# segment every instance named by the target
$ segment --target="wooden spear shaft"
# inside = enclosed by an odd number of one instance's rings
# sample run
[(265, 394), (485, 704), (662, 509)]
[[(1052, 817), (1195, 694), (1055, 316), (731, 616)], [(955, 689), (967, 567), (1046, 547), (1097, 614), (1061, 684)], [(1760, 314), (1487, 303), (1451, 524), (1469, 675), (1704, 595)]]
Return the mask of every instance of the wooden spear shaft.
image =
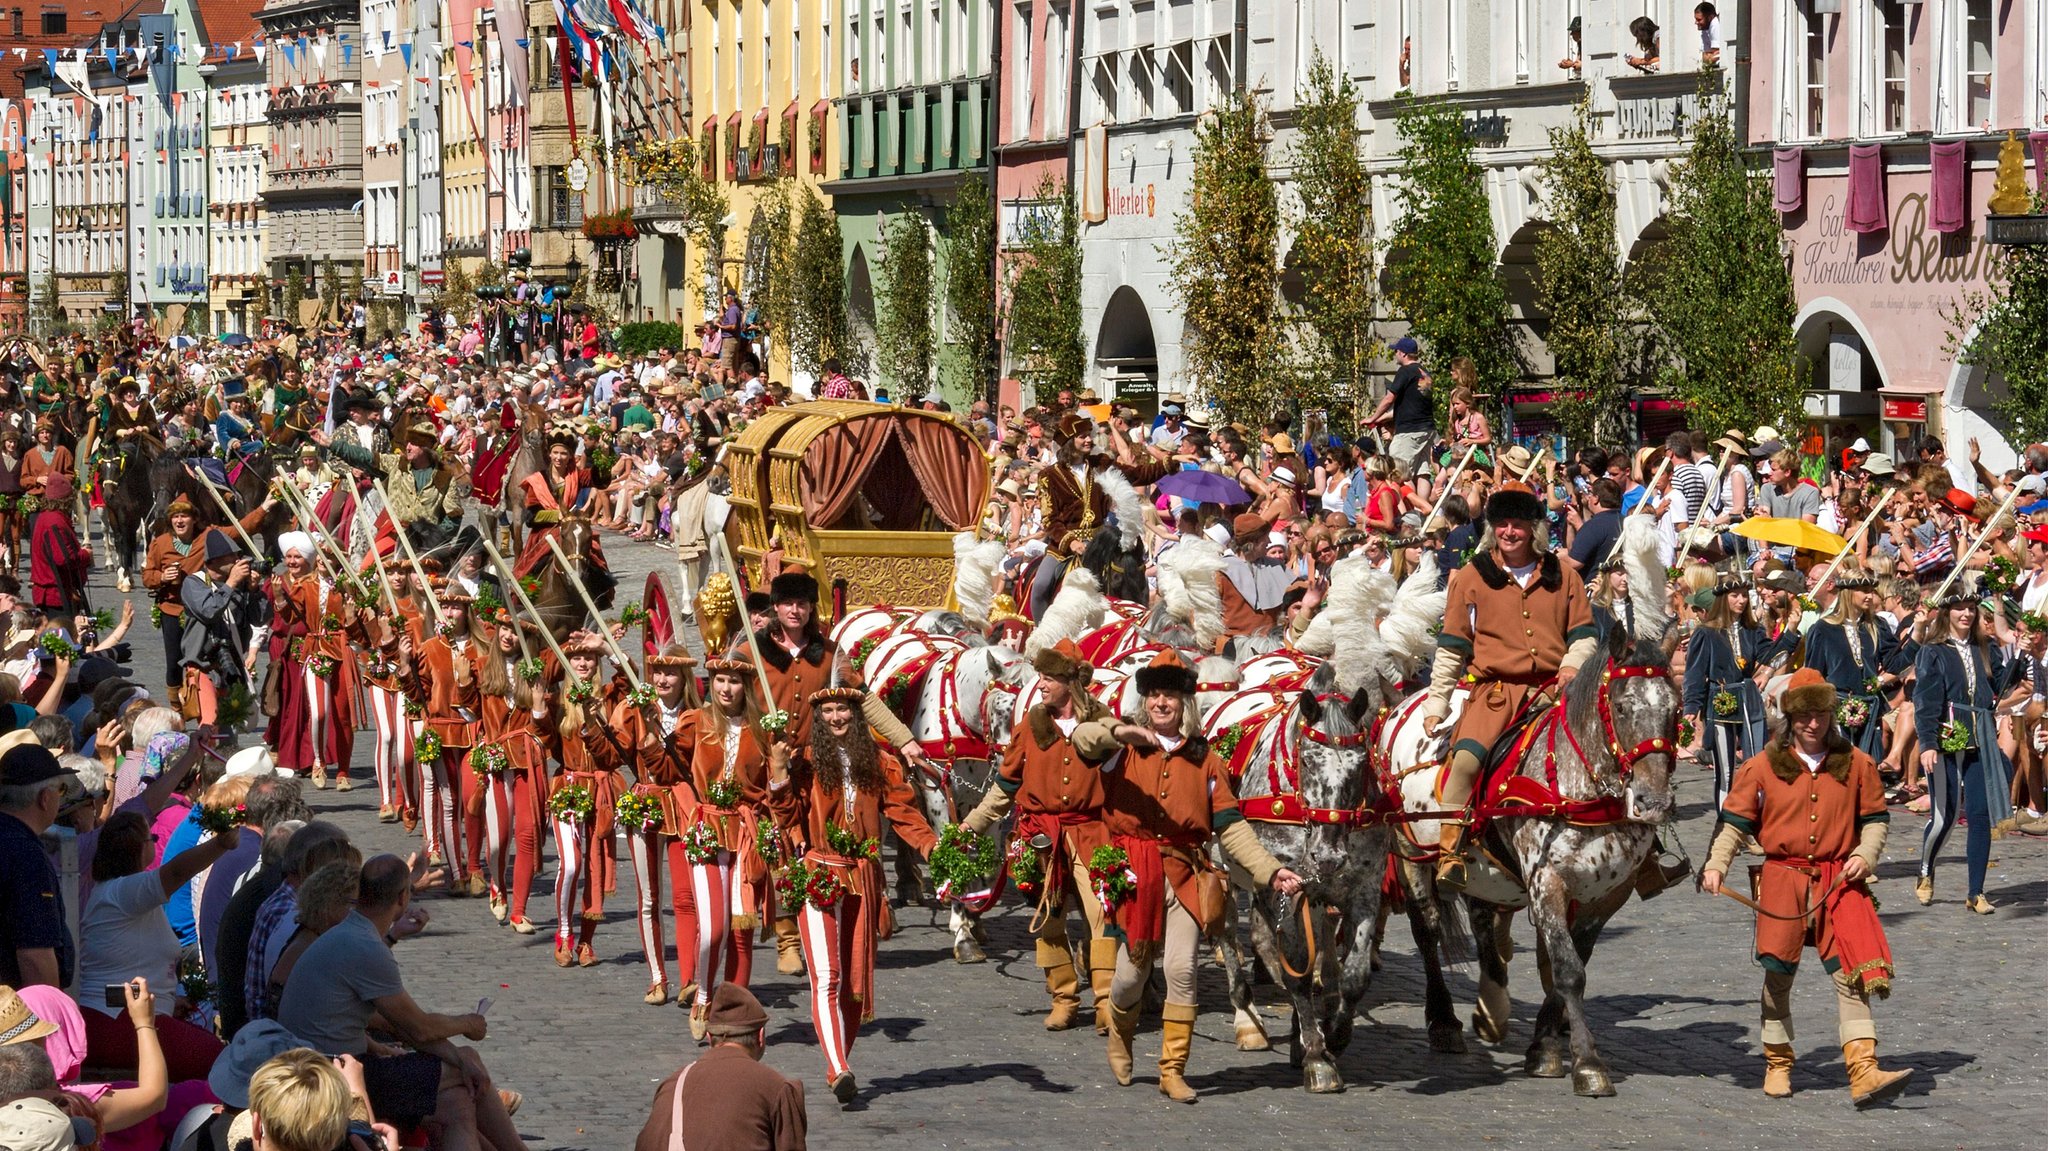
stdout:
[[(743, 601), (740, 606), (741, 629), (746, 637), (748, 649), (756, 670), (756, 686), (762, 698), (763, 714), (778, 710), (768, 688), (766, 665)], [(712, 541), (721, 561), (735, 579), (735, 595), (740, 591), (737, 579), (739, 571), (730, 553), (722, 532), (711, 533)]]
[(337, 576), (349, 575), (351, 563), (345, 551), (332, 536), (304, 496), (296, 488), (290, 480), (280, 476), (283, 491), (288, 492), (293, 498), (295, 513), (301, 516), (312, 529), (312, 533), (317, 540), (326, 545), (329, 556), (338, 566)]
[(1815, 590), (1825, 586), (1839, 567), (1854, 550), (1859, 540), (1865, 535), (1884, 508), (1897, 493), (1897, 487), (1886, 491), (1872, 510), (1861, 522), (1852, 535), (1848, 537), (1843, 549), (1826, 568), (1820, 581), (1814, 585)]
[[(434, 592), (431, 583), (403, 528), (393, 515), (394, 534), (419, 578), (421, 588), (425, 591), (437, 627), (445, 621), (440, 602)], [(387, 509), (392, 507), (388, 492), (380, 479), (373, 479), (373, 485)]]
[(565, 676), (575, 679), (569, 668), (569, 657), (552, 634), (537, 609), (513, 575), (509, 566), (490, 540), (485, 538), (484, 545), (494, 565), (526, 611), (540, 626), (541, 633), (549, 648), (560, 662)]
[(1995, 514), (1986, 520), (1984, 530), (1978, 533), (1968, 549), (1959, 556), (1952, 570), (1931, 598), (1938, 601), (1963, 573), (1969, 561), (1988, 537), (1992, 528), (2015, 504), (2021, 492), (2016, 486)]
[(239, 519), (234, 514), (218, 490), (203, 473), (195, 473), (225, 518), (227, 523), (250, 550), (252, 559), (260, 560), (263, 554), (261, 549), (241, 526)]
[(578, 595), (595, 622), (597, 631), (631, 682), (634, 689), (638, 690), (642, 684), (631, 662), (613, 637), (602, 613), (580, 579), (576, 575), (568, 558), (553, 535), (545, 538), (549, 549), (555, 556), (565, 578)]
[(1468, 447), (1456, 466), (1445, 477), (1443, 490), (1438, 496), (1429, 516), (1425, 518), (1422, 530), (1426, 533), (1437, 517), (1444, 502), (1455, 488), (1457, 479), (1478, 449), (1477, 444)]

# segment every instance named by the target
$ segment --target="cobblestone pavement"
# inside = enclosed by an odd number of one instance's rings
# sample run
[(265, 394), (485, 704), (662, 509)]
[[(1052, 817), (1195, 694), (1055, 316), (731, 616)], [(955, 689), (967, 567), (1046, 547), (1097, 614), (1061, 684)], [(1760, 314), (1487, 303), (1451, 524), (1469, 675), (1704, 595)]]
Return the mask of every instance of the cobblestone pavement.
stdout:
[[(1181, 1143), (1187, 1134), (1229, 1145), (1295, 1146), (1364, 1140), (1464, 1147), (2013, 1147), (2037, 1145), (2034, 1076), (2042, 1026), (2039, 929), (2048, 887), (2048, 853), (2030, 839), (1997, 841), (1988, 892), (2001, 910), (1985, 919), (1962, 910), (1962, 835), (1953, 836), (1933, 907), (1919, 908), (1910, 894), (1922, 819), (1897, 809), (1879, 897), (1902, 977), (1894, 996), (1877, 1008), (1883, 1059), (1917, 1070), (1910, 1093), (1893, 1109), (1860, 1115), (1851, 1108), (1833, 1028), (1832, 991), (1815, 962), (1796, 989), (1797, 1097), (1778, 1103), (1763, 1098), (1748, 914), (1732, 902), (1678, 890), (1626, 908), (1609, 927), (1591, 964), (1589, 1010), (1598, 1044), (1619, 1078), (1617, 1099), (1577, 1100), (1564, 1080), (1531, 1080), (1520, 1069), (1539, 995), (1526, 921), (1518, 924), (1514, 1026), (1506, 1045), (1453, 1056), (1429, 1052), (1413, 945), (1397, 919), (1342, 1071), (1352, 1088), (1341, 1096), (1309, 1097), (1285, 1057), (1286, 1016), (1270, 987), (1259, 994), (1276, 1052), (1236, 1052), (1219, 969), (1205, 963), (1190, 1080), (1203, 1095), (1195, 1108), (1174, 1107), (1156, 1093), (1157, 1018), (1139, 1032), (1137, 1083), (1116, 1089), (1092, 1029), (1048, 1035), (1038, 1021), (1046, 1000), (1031, 954), (1025, 912), (1012, 903), (988, 918), (990, 962), (955, 965), (936, 909), (907, 908), (879, 960), (879, 1020), (863, 1030), (853, 1054), (863, 1101), (843, 1111), (825, 1089), (802, 978), (776, 975), (770, 946), (756, 953), (756, 990), (772, 1014), (768, 1062), (806, 1082), (813, 1147), (896, 1148), (907, 1135), (921, 1148), (1124, 1147)], [(409, 988), (427, 1009), (458, 1013), (491, 996), (490, 1033), (480, 1048), (499, 1083), (526, 1093), (518, 1122), (535, 1149), (627, 1149), (645, 1118), (654, 1085), (693, 1053), (683, 1011), (642, 1005), (646, 971), (629, 914), (631, 865), (620, 858), (620, 892), (596, 938), (598, 968), (559, 970), (552, 964), (552, 870), (538, 880), (531, 911), (541, 932), (525, 938), (493, 923), (481, 901), (428, 897), (431, 928), (399, 949)], [(379, 825), (364, 740), (353, 793), (308, 792), (315, 807), (374, 851), (410, 847), (398, 825)], [(1710, 830), (1708, 773), (1689, 768), (1681, 778), (1682, 839), (1700, 859)], [(625, 596), (655, 567), (673, 573), (671, 552), (608, 539)], [(157, 683), (161, 647), (143, 619), (134, 635), (138, 670)], [(1469, 973), (1453, 973), (1453, 991), (1467, 1015), (1475, 986)], [(102, 606), (118, 597), (101, 575), (95, 580)]]

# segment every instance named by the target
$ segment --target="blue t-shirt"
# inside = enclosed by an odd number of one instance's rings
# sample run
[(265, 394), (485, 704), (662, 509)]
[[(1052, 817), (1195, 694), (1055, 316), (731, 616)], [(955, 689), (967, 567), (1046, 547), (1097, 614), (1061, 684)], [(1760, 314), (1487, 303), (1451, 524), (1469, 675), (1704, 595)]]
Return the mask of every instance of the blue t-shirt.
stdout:
[(66, 926), (65, 906), (57, 873), (43, 850), (38, 836), (16, 817), (0, 812), (0, 984), (18, 988), (22, 981), (16, 952), (48, 948), (55, 951), (60, 985), (69, 985), (75, 973), (75, 944)]
[[(189, 881), (171, 895), (164, 908), (173, 930), (184, 946), (195, 946), (198, 939), (193, 903), (192, 886)], [(194, 803), (185, 818), (174, 829), (165, 845), (159, 867), (167, 864), (178, 855), (198, 844), (202, 840), (203, 830), (199, 824), (200, 806)]]
[(331, 1056), (342, 1054), (363, 1055), (368, 1049), (367, 1025), (376, 1008), (375, 1001), (405, 990), (396, 961), (370, 921), (353, 910), (339, 925), (317, 938), (300, 957), (286, 983), (276, 1013), (276, 1021), (315, 1051)]

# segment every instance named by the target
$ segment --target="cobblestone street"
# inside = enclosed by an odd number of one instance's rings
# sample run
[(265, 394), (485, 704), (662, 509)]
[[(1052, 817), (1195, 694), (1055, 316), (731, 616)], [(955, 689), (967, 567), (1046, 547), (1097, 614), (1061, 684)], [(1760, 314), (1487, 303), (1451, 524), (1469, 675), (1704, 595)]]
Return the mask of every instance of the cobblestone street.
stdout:
[[(843, 1111), (826, 1092), (803, 980), (776, 974), (770, 945), (756, 952), (755, 987), (772, 1016), (768, 1062), (806, 1082), (813, 1146), (957, 1148), (1185, 1146), (1189, 1134), (1222, 1146), (1374, 1145), (1548, 1147), (2015, 1147), (2036, 1145), (2034, 1064), (2044, 1013), (2035, 994), (2048, 853), (2032, 839), (1996, 842), (1989, 891), (1999, 914), (1982, 919), (1962, 909), (1962, 836), (1955, 836), (1933, 907), (1918, 907), (1910, 891), (1922, 819), (1897, 808), (1879, 896), (1901, 976), (1894, 996), (1877, 1008), (1883, 1058), (1917, 1072), (1909, 1094), (1894, 1108), (1860, 1115), (1851, 1108), (1834, 1031), (1832, 993), (1816, 962), (1796, 990), (1797, 1097), (1774, 1104), (1763, 1097), (1748, 913), (1730, 901), (1679, 890), (1623, 909), (1591, 962), (1590, 1006), (1597, 1042), (1618, 1076), (1618, 1099), (1579, 1100), (1564, 1080), (1532, 1080), (1520, 1070), (1539, 991), (1526, 921), (1518, 923), (1514, 1028), (1506, 1045), (1455, 1056), (1429, 1052), (1413, 945), (1397, 918), (1352, 1046), (1339, 1064), (1352, 1089), (1332, 1098), (1305, 1095), (1285, 1056), (1286, 1019), (1269, 987), (1259, 992), (1275, 1052), (1235, 1051), (1220, 970), (1204, 964), (1201, 1016), (1189, 1076), (1203, 1097), (1195, 1108), (1172, 1107), (1155, 1092), (1156, 1015), (1139, 1032), (1137, 1083), (1116, 1089), (1092, 1029), (1048, 1035), (1038, 1022), (1046, 999), (1031, 957), (1026, 912), (1013, 901), (989, 917), (990, 962), (956, 965), (937, 907), (902, 909), (900, 934), (883, 945), (878, 976), (879, 1015), (852, 1051), (862, 1102)], [(552, 850), (532, 900), (538, 935), (522, 937), (492, 922), (482, 901), (428, 897), (432, 926), (398, 952), (411, 991), (426, 1009), (458, 1013), (491, 996), (490, 1037), (479, 1046), (499, 1083), (526, 1094), (518, 1122), (535, 1148), (627, 1149), (644, 1119), (655, 1083), (693, 1055), (683, 1011), (642, 1005), (646, 971), (629, 914), (632, 869), (620, 852), (620, 890), (595, 941), (602, 964), (586, 971), (552, 964)], [(378, 824), (366, 741), (360, 741), (354, 792), (307, 791), (313, 805), (371, 850), (409, 850), (400, 827)], [(1682, 840), (1699, 859), (1710, 831), (1708, 771), (1689, 767), (1681, 778)], [(648, 569), (673, 570), (671, 552), (607, 540), (625, 598), (634, 598)], [(139, 680), (158, 683), (162, 657), (145, 621), (134, 635)], [(1474, 987), (1471, 970), (1453, 973), (1452, 990), (1468, 1015)], [(99, 572), (94, 584), (102, 606), (116, 596)]]

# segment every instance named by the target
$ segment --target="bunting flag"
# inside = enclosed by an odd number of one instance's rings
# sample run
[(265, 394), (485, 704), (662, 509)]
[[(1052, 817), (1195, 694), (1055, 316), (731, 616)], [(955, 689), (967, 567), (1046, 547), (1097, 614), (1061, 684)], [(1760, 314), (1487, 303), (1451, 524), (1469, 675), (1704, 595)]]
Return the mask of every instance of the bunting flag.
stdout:
[(523, 6), (514, 4), (499, 6), (495, 23), (501, 58), (501, 68), (507, 107), (524, 108), (530, 104), (529, 55), (524, 49), (527, 43)]
[(277, 46), (285, 55), (289, 67), (296, 69), (298, 65), (298, 57), (294, 47), (290, 42), (280, 41)]
[(345, 44), (342, 47), (342, 58), (343, 66), (346, 67), (352, 63), (354, 49), (353, 45)]
[(326, 67), (328, 43), (326, 36), (322, 36), (312, 46), (313, 58), (317, 67), (323, 71)]
[(410, 71), (412, 65), (413, 53), (413, 45), (408, 41), (404, 41), (399, 44), (399, 50), (401, 54), (403, 62), (407, 70)]
[(267, 46), (263, 43), (259, 41), (252, 44), (251, 50), (257, 63), (262, 65), (267, 51)]

